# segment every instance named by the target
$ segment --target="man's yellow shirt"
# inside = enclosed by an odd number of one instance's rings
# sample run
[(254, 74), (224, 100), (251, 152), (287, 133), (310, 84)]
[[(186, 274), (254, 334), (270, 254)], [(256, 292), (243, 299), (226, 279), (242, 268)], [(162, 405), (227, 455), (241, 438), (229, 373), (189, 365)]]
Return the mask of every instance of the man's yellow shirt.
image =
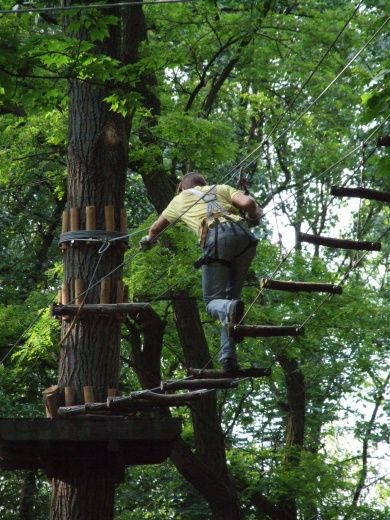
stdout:
[[(203, 220), (207, 217), (207, 203), (203, 199), (199, 200), (199, 197), (188, 189), (175, 196), (163, 212), (162, 215), (168, 222), (172, 223), (180, 219), (201, 239), (201, 228)], [(238, 209), (233, 206), (232, 201), (234, 194), (243, 192), (228, 185), (216, 185), (216, 193), (217, 201), (229, 214), (229, 218), (237, 221), (241, 220)], [(211, 192), (212, 186), (196, 186), (194, 189), (205, 194)]]

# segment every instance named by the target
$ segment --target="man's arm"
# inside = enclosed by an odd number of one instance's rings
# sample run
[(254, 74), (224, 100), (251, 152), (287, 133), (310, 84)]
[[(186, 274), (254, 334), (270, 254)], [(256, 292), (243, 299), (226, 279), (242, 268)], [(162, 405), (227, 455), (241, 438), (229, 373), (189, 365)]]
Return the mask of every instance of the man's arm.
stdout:
[(162, 231), (171, 223), (167, 219), (160, 215), (156, 221), (152, 225), (149, 230), (149, 234), (141, 239), (139, 243), (141, 251), (146, 251), (155, 245), (158, 237)]
[(246, 212), (249, 218), (254, 220), (263, 217), (263, 211), (262, 209), (251, 196), (238, 192), (232, 196), (232, 204), (237, 208)]
[(154, 241), (155, 237), (161, 233), (170, 223), (167, 219), (160, 215), (157, 220), (153, 223), (149, 230), (148, 239), (149, 237), (150, 241)]

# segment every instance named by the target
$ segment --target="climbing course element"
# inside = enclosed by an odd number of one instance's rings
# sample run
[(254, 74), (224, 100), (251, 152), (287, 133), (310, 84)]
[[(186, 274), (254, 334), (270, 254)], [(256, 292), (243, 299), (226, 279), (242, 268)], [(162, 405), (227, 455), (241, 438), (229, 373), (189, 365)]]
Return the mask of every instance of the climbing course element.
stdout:
[(30, 470), (43, 469), (48, 477), (63, 478), (75, 471), (107, 471), (114, 466), (116, 482), (123, 481), (124, 467), (137, 464), (155, 464), (163, 462), (169, 455), (172, 445), (181, 433), (181, 420), (163, 417), (154, 418), (148, 417), (134, 417), (128, 421), (126, 417), (109, 415), (109, 417), (100, 416), (69, 417), (65, 419), (0, 419), (0, 468), (13, 470), (18, 469)]
[(351, 188), (343, 187), (339, 187), (333, 186), (331, 189), (331, 195), (339, 197), (353, 197), (357, 198), (373, 200), (390, 203), (390, 192), (384, 192), (376, 190), (360, 187)]
[(162, 391), (170, 391), (184, 389), (206, 389), (229, 388), (236, 388), (239, 382), (231, 378), (219, 378), (211, 379), (204, 378), (206, 379), (189, 379), (166, 381), (162, 381), (160, 387)]
[[(127, 216), (124, 208), (116, 208), (112, 205), (106, 205), (104, 208), (104, 230), (97, 229), (96, 214), (96, 206), (87, 206), (83, 208), (74, 207), (64, 211), (62, 217), (62, 231), (59, 242), (62, 249), (66, 249), (67, 244), (74, 246), (84, 242), (88, 245), (95, 243), (103, 243), (108, 242), (111, 244), (117, 243), (127, 247), (128, 243), (127, 226)], [(80, 229), (82, 225), (86, 229)]]
[(58, 408), (57, 417), (64, 417), (84, 415), (120, 415), (125, 417), (133, 413), (163, 408), (190, 406), (192, 402), (201, 400), (214, 393), (214, 388), (212, 389), (203, 389), (185, 393), (167, 395), (149, 390), (144, 390), (131, 392), (129, 396), (118, 397), (109, 395), (106, 402), (91, 402), (79, 405), (67, 406), (62, 406)]
[(342, 288), (340, 285), (325, 283), (302, 282), (286, 281), (275, 280), (268, 278), (263, 278), (260, 282), (260, 287), (263, 289), (271, 289), (290, 292), (323, 292), (333, 294), (342, 294)]
[(300, 232), (298, 235), (298, 242), (305, 242), (317, 245), (321, 245), (330, 247), (347, 249), (356, 250), (379, 251), (381, 250), (381, 244), (377, 242), (362, 241), (358, 241), (326, 237), (317, 235), (313, 235), (305, 233)]
[[(95, 314), (103, 316), (110, 316), (120, 314), (127, 314), (138, 321), (147, 322), (160, 318), (158, 316), (151, 306), (147, 303), (101, 303), (99, 304), (85, 304), (78, 315), (81, 316)], [(80, 305), (68, 304), (70, 305), (52, 305), (52, 314), (54, 317), (58, 317), (66, 315), (75, 315), (79, 312)]]
[(237, 341), (241, 341), (243, 337), (269, 337), (292, 336), (299, 336), (304, 334), (304, 328), (299, 326), (278, 326), (266, 325), (262, 326), (256, 325), (229, 325), (229, 332), (231, 337)]
[[(262, 368), (252, 367), (250, 368), (238, 368), (230, 372), (229, 373), (229, 377), (240, 378), (255, 378), (266, 377), (271, 375), (271, 368)], [(227, 373), (222, 370), (213, 369), (209, 369), (189, 368), (188, 373), (195, 378), (210, 379), (216, 379), (220, 378), (223, 379), (227, 377)]]

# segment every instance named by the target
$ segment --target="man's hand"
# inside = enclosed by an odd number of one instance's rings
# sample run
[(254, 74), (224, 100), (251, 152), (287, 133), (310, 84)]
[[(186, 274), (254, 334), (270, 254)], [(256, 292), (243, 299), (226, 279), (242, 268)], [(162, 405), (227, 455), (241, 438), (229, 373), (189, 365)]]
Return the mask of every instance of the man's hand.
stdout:
[(156, 241), (152, 239), (152, 238), (148, 236), (144, 236), (139, 242), (140, 250), (144, 252), (152, 248), (156, 243)]
[(260, 224), (260, 219), (262, 218), (264, 214), (263, 210), (260, 206), (256, 205), (256, 212), (253, 216), (247, 212), (246, 211), (245, 218), (245, 219), (249, 227), (255, 227)]

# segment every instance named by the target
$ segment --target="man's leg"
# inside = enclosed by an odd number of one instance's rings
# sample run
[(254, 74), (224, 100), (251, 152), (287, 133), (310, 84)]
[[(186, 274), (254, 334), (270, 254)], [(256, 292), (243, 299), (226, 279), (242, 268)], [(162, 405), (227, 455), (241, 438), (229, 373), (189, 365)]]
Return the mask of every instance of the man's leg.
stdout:
[(221, 345), (219, 355), (219, 359), (221, 363), (228, 359), (236, 360), (235, 342), (230, 338), (228, 329), (229, 317), (229, 312), (231, 304), (231, 300), (226, 298), (226, 287), (229, 283), (231, 276), (230, 268), (226, 265), (217, 262), (213, 262), (202, 267), (202, 286), (204, 299), (207, 311), (212, 317), (219, 319), (222, 325), (221, 334)]
[(232, 261), (231, 276), (230, 276), (226, 290), (226, 297), (230, 299), (240, 299), (243, 286), (245, 280), (247, 276), (250, 265), (256, 253), (256, 247), (254, 244), (243, 253)]

